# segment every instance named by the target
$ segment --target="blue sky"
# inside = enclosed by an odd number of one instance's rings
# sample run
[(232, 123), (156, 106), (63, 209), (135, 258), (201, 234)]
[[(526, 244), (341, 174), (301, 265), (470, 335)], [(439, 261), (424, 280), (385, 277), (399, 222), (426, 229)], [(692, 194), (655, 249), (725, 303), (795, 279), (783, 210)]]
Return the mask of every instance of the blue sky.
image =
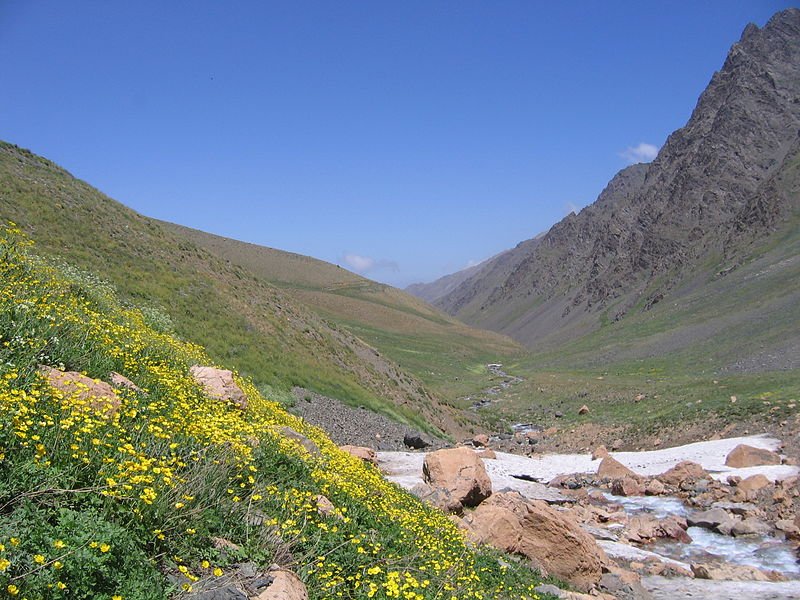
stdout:
[(792, 3), (764, 1), (652, 2), (300, 2), (108, 2), (0, 0), (0, 138), (44, 155), (117, 200), (146, 215), (238, 239), (318, 257), (395, 285), (430, 280), (492, 255), (549, 228), (569, 212), (591, 203), (614, 173), (636, 159), (645, 160), (689, 117), (698, 97), (748, 22), (763, 25), (773, 13)]

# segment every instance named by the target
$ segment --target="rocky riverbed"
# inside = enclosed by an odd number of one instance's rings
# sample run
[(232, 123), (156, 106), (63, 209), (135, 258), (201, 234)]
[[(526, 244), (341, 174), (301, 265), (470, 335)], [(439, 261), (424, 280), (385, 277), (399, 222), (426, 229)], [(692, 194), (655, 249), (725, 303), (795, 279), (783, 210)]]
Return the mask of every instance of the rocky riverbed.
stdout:
[[(635, 577), (623, 591), (600, 587), (597, 591), (621, 598), (706, 598), (723, 600), (727, 598), (800, 598), (800, 567), (797, 563), (800, 523), (796, 511), (800, 495), (797, 466), (782, 463), (777, 451), (781, 442), (763, 435), (703, 442), (649, 452), (631, 452), (584, 454), (557, 454), (528, 457), (480, 449), (494, 493), (513, 491), (532, 502), (541, 501), (552, 507), (563, 518), (590, 534), (609, 562), (604, 569), (621, 568), (626, 575), (614, 574), (617, 586), (620, 577)], [(387, 478), (435, 502), (439, 497), (423, 487), (424, 452), (379, 452), (379, 464)], [(737, 461), (737, 447), (751, 448), (748, 460)], [(468, 527), (476, 528), (470, 511), (463, 512)], [(774, 463), (747, 466), (749, 460)]]

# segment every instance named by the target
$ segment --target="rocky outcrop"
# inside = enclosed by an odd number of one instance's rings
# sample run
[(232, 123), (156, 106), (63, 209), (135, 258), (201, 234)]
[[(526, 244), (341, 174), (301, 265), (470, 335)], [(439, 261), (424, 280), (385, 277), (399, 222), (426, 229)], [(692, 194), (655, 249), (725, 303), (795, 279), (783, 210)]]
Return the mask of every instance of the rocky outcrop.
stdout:
[(433, 488), (438, 488), (447, 492), (452, 500), (451, 505), (457, 503), (463, 507), (469, 507), (476, 506), (491, 495), (492, 491), (491, 481), (480, 458), (470, 449), (463, 447), (459, 448), (439, 450), (426, 455), (423, 465), (423, 480)]
[(247, 406), (247, 397), (233, 378), (233, 373), (229, 370), (206, 366), (195, 365), (190, 368), (190, 373), (195, 380), (204, 390), (206, 394), (210, 397), (218, 400), (231, 402), (234, 405), (242, 410), (246, 410)]
[(537, 567), (550, 574), (566, 580), (583, 590), (588, 590), (600, 581), (607, 558), (592, 537), (575, 524), (541, 501), (529, 501), (516, 492), (496, 493), (463, 519), (463, 525), (472, 539), (480, 543), (486, 543), (505, 551), (525, 556)]
[(766, 465), (777, 465), (781, 464), (781, 460), (780, 455), (772, 451), (743, 444), (739, 444), (726, 456), (725, 465), (735, 468), (743, 468)]

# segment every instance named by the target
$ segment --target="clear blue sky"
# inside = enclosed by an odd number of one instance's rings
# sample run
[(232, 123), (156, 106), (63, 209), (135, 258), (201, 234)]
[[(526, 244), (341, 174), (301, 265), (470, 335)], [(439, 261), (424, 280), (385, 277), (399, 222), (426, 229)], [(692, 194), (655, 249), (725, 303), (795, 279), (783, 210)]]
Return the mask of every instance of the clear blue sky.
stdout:
[(146, 215), (243, 240), (306, 254), (362, 271), (371, 278), (401, 286), (455, 271), (544, 231), (572, 210), (592, 202), (609, 179), (632, 159), (628, 148), (658, 146), (688, 119), (698, 97), (748, 22), (763, 25), (773, 13), (792, 3), (766, 1), (614, 2), (472, 1), (434, 2), (273, 2), (0, 0), (0, 138), (42, 154), (121, 202)]

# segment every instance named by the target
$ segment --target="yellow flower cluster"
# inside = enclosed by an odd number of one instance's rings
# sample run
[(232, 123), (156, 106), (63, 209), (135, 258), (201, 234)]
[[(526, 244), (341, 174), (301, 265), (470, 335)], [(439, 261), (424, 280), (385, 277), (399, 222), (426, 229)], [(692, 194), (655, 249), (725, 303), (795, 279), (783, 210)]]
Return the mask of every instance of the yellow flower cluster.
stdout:
[[(79, 384), (69, 393), (52, 388), (34, 364), (5, 363), (0, 381), (0, 421), (5, 431), (0, 456), (27, 452), (41, 468), (65, 462), (96, 484), (92, 492), (128, 506), (141, 520), (163, 505), (176, 512), (191, 510), (195, 503), (192, 495), (183, 494), (195, 465), (225, 460), (230, 467), (223, 485), (230, 503), (247, 507), (247, 514), (262, 514), (257, 524), (276, 538), (301, 548), (322, 548), (297, 569), (325, 597), (407, 598), (533, 598), (532, 585), (508, 594), (502, 584), (486, 584), (461, 533), (446, 516), (427, 507), (380, 475), (378, 470), (339, 450), (324, 432), (285, 412), (279, 405), (264, 398), (249, 381), (236, 377), (248, 400), (246, 411), (207, 397), (188, 372), (191, 365), (213, 363), (200, 348), (148, 328), (139, 312), (81, 297), (56, 270), (14, 248), (26, 245), (14, 228), (7, 228), (0, 243), (5, 259), (0, 265), (0, 311), (30, 324), (30, 334), (4, 340), (7, 356), (38, 356), (58, 340), (68, 339), (103, 357), (103, 363), (131, 379), (140, 387), (116, 389), (118, 407), (92, 396)], [(277, 485), (257, 466), (263, 447), (306, 465), (311, 480)], [(221, 576), (223, 571), (204, 560), (192, 566), (175, 559), (176, 568), (192, 583), (200, 572)], [(310, 439), (320, 451), (313, 453), (280, 432), (286, 426)], [(347, 506), (359, 506), (377, 530), (359, 530), (359, 519), (349, 514)], [(330, 514), (321, 514), (316, 498), (318, 492), (333, 500), (337, 507)], [(170, 527), (158, 524), (152, 530), (154, 543), (166, 543)], [(0, 575), (13, 567), (0, 551)], [(18, 594), (19, 579), (7, 588), (8, 595)], [(181, 535), (194, 536), (197, 530), (182, 526)], [(95, 547), (103, 554), (111, 548), (102, 542)], [(105, 379), (109, 372), (94, 372), (87, 375)], [(46, 556), (37, 554), (32, 561), (42, 565)]]

